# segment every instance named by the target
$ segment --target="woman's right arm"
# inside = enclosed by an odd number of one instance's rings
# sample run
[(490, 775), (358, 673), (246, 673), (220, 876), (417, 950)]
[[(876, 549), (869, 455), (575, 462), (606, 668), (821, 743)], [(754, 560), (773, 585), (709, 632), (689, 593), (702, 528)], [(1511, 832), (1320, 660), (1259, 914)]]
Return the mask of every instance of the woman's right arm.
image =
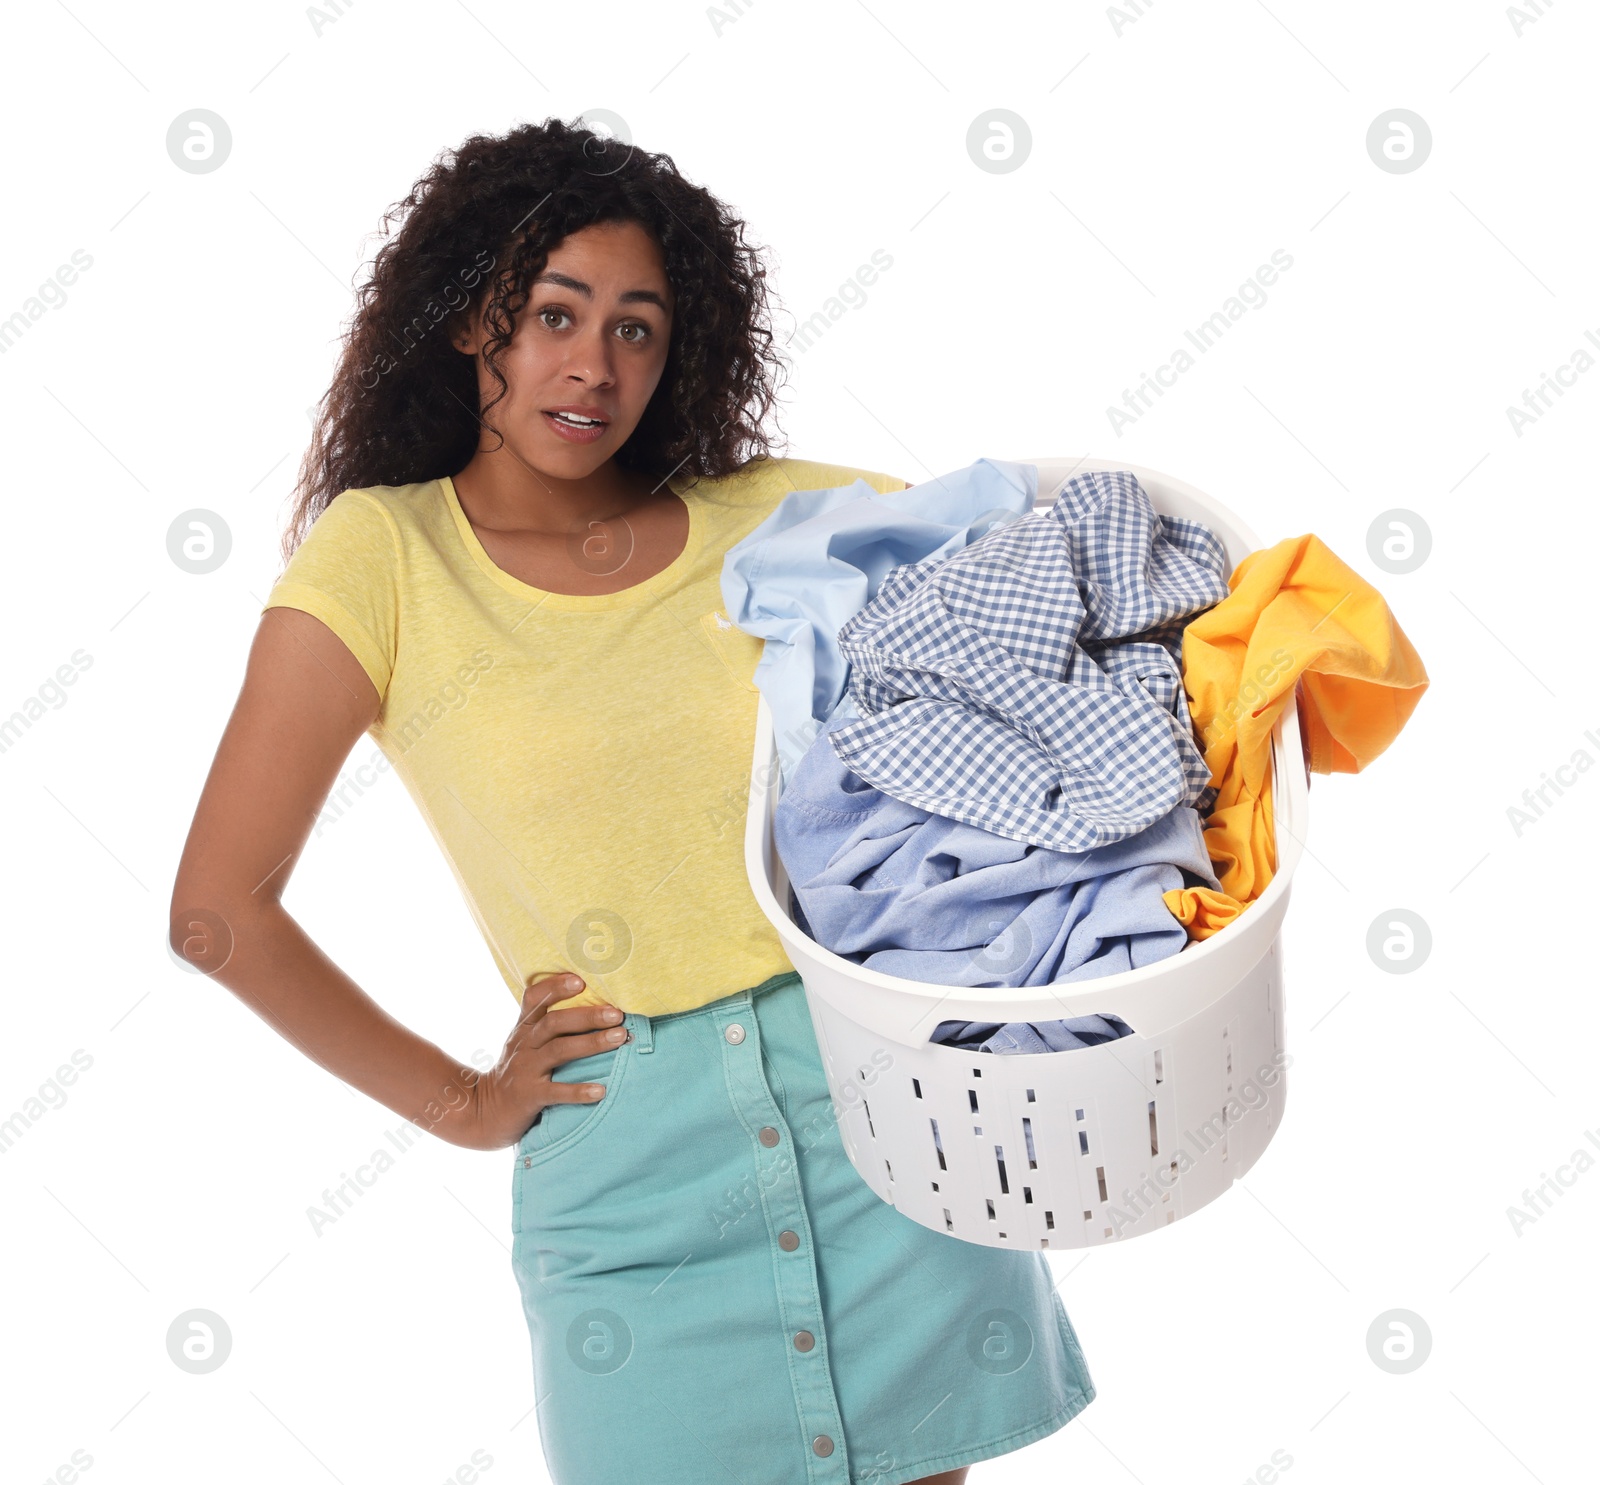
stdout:
[(380, 698), (367, 673), (341, 639), (319, 620), (294, 608), (273, 607), (263, 614), (248, 660), (246, 677), (202, 791), (173, 886), (171, 942), (175, 952), (222, 984), (315, 1062), (394, 1111), (458, 1145), (485, 1150), (515, 1144), (545, 1105), (558, 1101), (593, 1102), (598, 1085), (552, 1081), (549, 1072), (560, 1063), (612, 1047), (604, 1028), (621, 1020), (614, 1008), (593, 1006), (548, 1010), (550, 1003), (577, 993), (582, 981), (557, 971), (531, 985), (497, 1066), (485, 1073), (460, 1062), (392, 1018), (319, 949), (282, 906), (281, 896), (342, 763), (379, 711)]

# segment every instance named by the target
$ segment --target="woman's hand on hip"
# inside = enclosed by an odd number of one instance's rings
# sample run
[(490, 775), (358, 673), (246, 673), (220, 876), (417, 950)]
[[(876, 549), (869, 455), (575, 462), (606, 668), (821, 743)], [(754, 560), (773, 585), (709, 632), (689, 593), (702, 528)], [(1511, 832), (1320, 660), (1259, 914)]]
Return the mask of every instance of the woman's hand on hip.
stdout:
[(606, 1093), (602, 1084), (553, 1080), (552, 1070), (572, 1060), (614, 1049), (631, 1036), (621, 1025), (622, 1011), (611, 1005), (595, 1005), (550, 1009), (553, 1004), (580, 992), (585, 984), (577, 975), (557, 973), (531, 983), (524, 992), (521, 1010), (496, 1066), (478, 1077), (474, 1090), (478, 1148), (500, 1148), (517, 1144), (547, 1104), (562, 1102), (594, 1104)]

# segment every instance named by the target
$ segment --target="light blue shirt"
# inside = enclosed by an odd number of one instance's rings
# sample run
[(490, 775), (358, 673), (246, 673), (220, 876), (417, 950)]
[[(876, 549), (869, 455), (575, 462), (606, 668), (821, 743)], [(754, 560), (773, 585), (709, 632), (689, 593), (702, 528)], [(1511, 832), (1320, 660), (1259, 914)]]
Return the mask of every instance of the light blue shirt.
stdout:
[(1040, 1023), (1018, 1022), (1009, 1023), (941, 1021), (930, 1036), (931, 1041), (956, 1046), (962, 1049), (995, 1053), (1032, 1053), (1074, 1050), (1131, 1035), (1134, 1029), (1114, 1015), (1090, 1015)]
[(840, 628), (875, 596), (884, 577), (895, 566), (945, 558), (1000, 526), (1029, 513), (1037, 497), (1038, 473), (1035, 465), (982, 459), (973, 464), (900, 491), (880, 494), (860, 479), (848, 486), (792, 492), (725, 556), (721, 582), (726, 612), (738, 628), (766, 641), (753, 678), (766, 698), (774, 720), (781, 774), (784, 779), (844, 697), (847, 667), (835, 639)]
[(1217, 888), (1197, 810), (1180, 805), (1144, 831), (1087, 852), (1063, 852), (1022, 842), (924, 810), (885, 794), (848, 769), (834, 754), (831, 735), (850, 722), (842, 715), (829, 719), (797, 766), (774, 814), (774, 841), (798, 904), (797, 924), (823, 947), (883, 973), (928, 983), (968, 986), (1031, 986), (1091, 979), (1142, 966), (1180, 952), (1188, 935), (1161, 898), (1164, 891), (1198, 883)]

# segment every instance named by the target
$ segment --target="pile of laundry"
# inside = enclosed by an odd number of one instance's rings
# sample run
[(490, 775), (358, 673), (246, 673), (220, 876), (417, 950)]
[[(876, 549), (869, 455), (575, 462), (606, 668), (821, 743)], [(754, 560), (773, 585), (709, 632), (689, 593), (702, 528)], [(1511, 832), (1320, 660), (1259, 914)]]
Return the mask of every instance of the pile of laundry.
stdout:
[[(819, 944), (861, 965), (907, 979), (968, 987), (1016, 987), (1081, 982), (1156, 962), (1225, 927), (1265, 890), (1277, 865), (1270, 799), (1271, 730), (1299, 688), (1312, 770), (1356, 772), (1392, 742), (1429, 683), (1420, 659), (1374, 588), (1309, 534), (1251, 554), (1230, 574), (1224, 544), (1201, 522), (1159, 514), (1130, 470), (1095, 471), (1067, 479), (1050, 507), (1036, 512), (1037, 467), (986, 460), (888, 496), (864, 484), (792, 494), (725, 557), (722, 592), (734, 624), (766, 641), (755, 676), (775, 719), (782, 790), (774, 818), (774, 841), (791, 883), (795, 923)], [(1069, 1050), (1131, 1034), (1117, 1016), (1083, 1016), (1045, 1023), (942, 1021), (931, 1039), (991, 1053)]]

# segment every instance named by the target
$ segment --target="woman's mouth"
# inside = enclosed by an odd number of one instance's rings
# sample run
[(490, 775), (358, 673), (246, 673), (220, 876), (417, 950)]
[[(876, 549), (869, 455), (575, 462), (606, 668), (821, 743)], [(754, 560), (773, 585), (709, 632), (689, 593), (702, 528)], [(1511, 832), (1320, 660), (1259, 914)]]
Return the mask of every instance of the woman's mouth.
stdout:
[(591, 443), (604, 436), (610, 425), (605, 420), (567, 411), (544, 411), (543, 415), (561, 438), (576, 443)]

